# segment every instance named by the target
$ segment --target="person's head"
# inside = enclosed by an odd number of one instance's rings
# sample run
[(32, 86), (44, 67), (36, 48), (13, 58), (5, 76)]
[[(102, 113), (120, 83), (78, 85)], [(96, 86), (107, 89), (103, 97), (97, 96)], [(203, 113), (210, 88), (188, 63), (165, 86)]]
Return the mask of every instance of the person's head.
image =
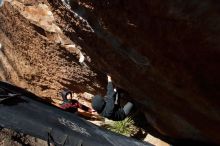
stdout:
[(67, 89), (63, 89), (59, 94), (62, 98), (64, 103), (65, 102), (70, 102), (68, 101), (72, 100), (72, 92), (71, 91)]
[(95, 95), (92, 99), (92, 105), (93, 109), (97, 111), (99, 113), (101, 113), (105, 106), (105, 103), (104, 98), (99, 95)]

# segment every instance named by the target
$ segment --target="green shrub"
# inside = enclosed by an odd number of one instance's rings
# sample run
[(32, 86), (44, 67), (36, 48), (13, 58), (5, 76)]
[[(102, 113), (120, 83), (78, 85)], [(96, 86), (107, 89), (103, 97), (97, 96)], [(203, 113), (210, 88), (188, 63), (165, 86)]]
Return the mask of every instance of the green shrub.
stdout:
[(127, 118), (122, 121), (113, 121), (107, 124), (106, 122), (104, 125), (101, 126), (104, 127), (113, 132), (121, 134), (126, 136), (130, 136), (137, 131), (138, 128), (134, 126), (134, 121), (130, 118), (129, 117)]

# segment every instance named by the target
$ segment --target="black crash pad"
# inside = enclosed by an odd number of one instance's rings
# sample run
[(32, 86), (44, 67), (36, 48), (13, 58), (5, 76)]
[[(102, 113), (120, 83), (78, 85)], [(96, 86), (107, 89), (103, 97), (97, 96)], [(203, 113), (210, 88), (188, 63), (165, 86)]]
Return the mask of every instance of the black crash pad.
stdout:
[(0, 81), (0, 88), (5, 90), (10, 93), (20, 95), (15, 97), (6, 99), (0, 102), (0, 126), (12, 129), (16, 131), (31, 135), (45, 140), (48, 140), (58, 146), (60, 145), (69, 146), (151, 146), (151, 144), (130, 138), (117, 134), (95, 125), (71, 113), (65, 112), (54, 106), (43, 102), (35, 95), (19, 87), (17, 87), (8, 83)]

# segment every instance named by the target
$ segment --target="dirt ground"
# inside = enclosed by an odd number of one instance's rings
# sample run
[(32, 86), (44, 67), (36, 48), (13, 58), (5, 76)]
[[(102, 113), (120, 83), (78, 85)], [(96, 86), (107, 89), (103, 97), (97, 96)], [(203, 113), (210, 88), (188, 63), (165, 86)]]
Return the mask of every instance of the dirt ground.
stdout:
[(47, 142), (37, 138), (27, 135), (20, 133), (15, 132), (11, 130), (7, 129), (6, 130), (5, 128), (0, 130), (0, 146), (48, 146)]

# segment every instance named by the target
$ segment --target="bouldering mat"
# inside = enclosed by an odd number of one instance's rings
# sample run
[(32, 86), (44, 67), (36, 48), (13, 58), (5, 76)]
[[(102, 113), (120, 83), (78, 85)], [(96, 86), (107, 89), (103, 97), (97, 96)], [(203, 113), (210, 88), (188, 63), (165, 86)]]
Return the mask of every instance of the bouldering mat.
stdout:
[(2, 127), (9, 128), (13, 130), (34, 136), (42, 139), (47, 140), (57, 146), (121, 146), (152, 146), (149, 143), (140, 141), (114, 133), (103, 128), (97, 126), (74, 114), (63, 111), (60, 109), (43, 101), (38, 97), (32, 93), (26, 90), (8, 83), (0, 81), (0, 88), (11, 94), (17, 94), (19, 95), (12, 98), (5, 99), (0, 102), (0, 126)]

